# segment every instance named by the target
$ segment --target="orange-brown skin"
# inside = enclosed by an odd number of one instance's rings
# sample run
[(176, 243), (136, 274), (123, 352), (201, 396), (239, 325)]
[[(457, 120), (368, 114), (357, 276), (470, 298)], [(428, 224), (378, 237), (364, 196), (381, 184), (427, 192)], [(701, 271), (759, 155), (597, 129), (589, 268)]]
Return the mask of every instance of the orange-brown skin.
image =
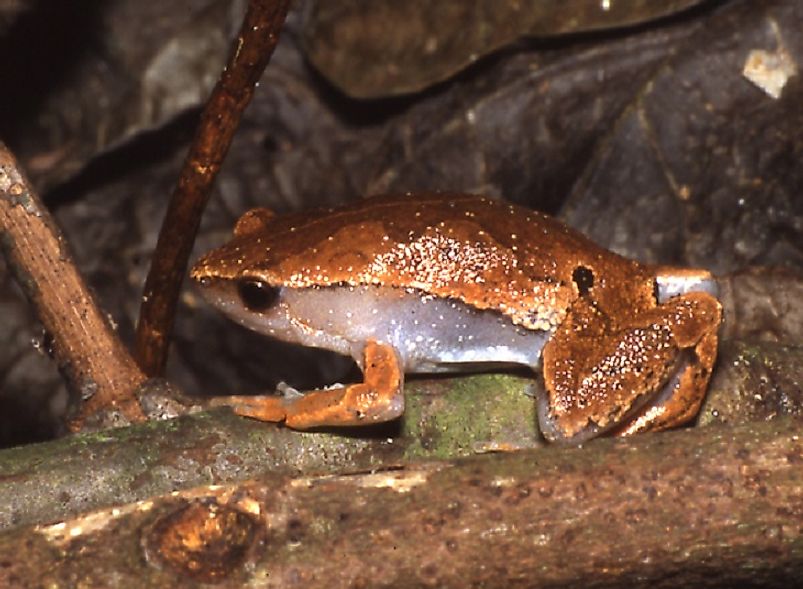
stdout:
[[(702, 292), (686, 293), (659, 305), (654, 294), (656, 276), (673, 269), (659, 269), (625, 259), (598, 246), (553, 218), (515, 205), (479, 196), (443, 194), (370, 198), (339, 210), (275, 216), (263, 208), (248, 212), (239, 220), (232, 241), (204, 256), (191, 271), (195, 280), (257, 280), (276, 286), (296, 288), (336, 285), (377, 285), (459, 300), (472, 307), (497, 311), (525, 329), (555, 332), (542, 351), (544, 380), (547, 391), (549, 417), (557, 425), (553, 437), (570, 440), (591, 425), (602, 431), (627, 419), (617, 432), (624, 434), (676, 425), (693, 417), (699, 409), (716, 355), (720, 307), (714, 296)], [(250, 403), (239, 401), (241, 413), (303, 427), (325, 423), (301, 417), (301, 403), (261, 396)], [(678, 356), (686, 351), (690, 361), (672, 398), (657, 408), (638, 409), (639, 402), (679, 368)], [(380, 398), (387, 399), (400, 394), (401, 384), (397, 359), (387, 361), (391, 376), (382, 379)], [(322, 407), (328, 407), (340, 391), (320, 398)], [(703, 271), (686, 271), (693, 275), (708, 275)], [(341, 417), (354, 414), (347, 407)], [(593, 286), (583, 283), (591, 275)], [(393, 348), (382, 353), (390, 358)]]
[(212, 403), (218, 405), (233, 406), (239, 414), (270, 422), (283, 422), (293, 429), (307, 429), (321, 425), (334, 425), (350, 426), (387, 421), (400, 416), (404, 408), (402, 392), (403, 373), (392, 348), (369, 340), (366, 345), (363, 363), (364, 379), (362, 383), (322, 390), (296, 398), (289, 402), (273, 397), (223, 397)]

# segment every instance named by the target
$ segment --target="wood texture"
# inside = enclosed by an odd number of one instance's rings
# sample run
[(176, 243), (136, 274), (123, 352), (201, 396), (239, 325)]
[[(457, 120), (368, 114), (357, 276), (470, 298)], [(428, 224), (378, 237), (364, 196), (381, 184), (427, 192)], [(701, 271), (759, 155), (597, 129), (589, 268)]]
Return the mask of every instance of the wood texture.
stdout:
[(620, 587), (673, 587), (792, 586), (803, 574), (803, 451), (799, 420), (782, 419), (733, 427), (715, 426), (693, 430), (596, 441), (581, 449), (548, 448), (331, 476), (284, 478), (271, 476), (240, 484), (196, 488), (93, 513), (53, 525), (21, 527), (0, 536), (0, 585), (186, 587), (210, 581), (222, 587), (396, 587)]
[(42, 324), (53, 340), (52, 352), (73, 393), (80, 399), (69, 425), (74, 432), (80, 430), (88, 418), (104, 412), (104, 422), (120, 424), (145, 419), (134, 394), (136, 389), (146, 378), (122, 344), (98, 305), (73, 261), (68, 245), (52, 217), (20, 170), (13, 156), (4, 144), (0, 143), (0, 230), (2, 234), (2, 246), (10, 267), (23, 291), (35, 307)]

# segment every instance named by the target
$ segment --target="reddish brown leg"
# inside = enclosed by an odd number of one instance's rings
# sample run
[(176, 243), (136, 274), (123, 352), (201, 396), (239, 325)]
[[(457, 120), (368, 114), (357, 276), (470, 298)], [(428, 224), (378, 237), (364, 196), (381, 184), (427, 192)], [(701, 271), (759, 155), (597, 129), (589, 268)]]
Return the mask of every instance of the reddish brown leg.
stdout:
[(641, 431), (654, 431), (682, 424), (695, 416), (702, 402), (715, 359), (721, 311), (718, 301), (708, 293), (694, 292), (677, 296), (653, 309), (640, 313), (622, 325), (615, 325), (592, 305), (581, 301), (572, 308), (571, 315), (558, 329), (543, 349), (543, 368), (546, 391), (539, 401), (539, 415), (544, 435), (550, 440), (577, 443), (614, 428), (617, 435), (627, 435)]
[(307, 429), (312, 427), (361, 425), (389, 421), (400, 416), (404, 409), (404, 399), (402, 390), (403, 374), (399, 360), (394, 349), (387, 345), (369, 341), (364, 349), (364, 382), (331, 389), (310, 391), (302, 396), (287, 398), (272, 396), (246, 396), (225, 397), (215, 401), (216, 405), (230, 406), (237, 414), (265, 421), (276, 422), (284, 421), (287, 426), (296, 429)]
[(713, 296), (696, 292), (676, 297), (661, 307), (673, 309), (675, 343), (681, 350), (687, 350), (687, 356), (676, 378), (667, 385), (672, 388), (662, 393), (662, 398), (648, 404), (613, 433), (618, 436), (625, 436), (644, 431), (658, 431), (684, 424), (696, 416), (704, 400), (707, 387), (716, 357), (718, 337), (717, 332), (721, 316), (721, 307)]

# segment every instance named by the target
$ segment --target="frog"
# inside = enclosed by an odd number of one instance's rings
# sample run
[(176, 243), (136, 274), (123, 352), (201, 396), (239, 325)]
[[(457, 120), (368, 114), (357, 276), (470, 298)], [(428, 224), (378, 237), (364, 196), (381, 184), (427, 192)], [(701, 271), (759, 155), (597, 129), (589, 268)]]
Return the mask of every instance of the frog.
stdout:
[(282, 395), (228, 396), (218, 400), (241, 415), (301, 430), (380, 423), (404, 414), (404, 374), (472, 371), (522, 365), (530, 369), (538, 382), (534, 395), (541, 433), (550, 442), (577, 444), (603, 434), (621, 436), (668, 429), (691, 421), (700, 409), (715, 362), (722, 312), (714, 276), (707, 270), (641, 263), (611, 252), (546, 213), (487, 196), (438, 192), (370, 197), (336, 208), (279, 215), (263, 207), (245, 212), (236, 223), (231, 240), (201, 257), (190, 271), (204, 298), (239, 324), (277, 339), (330, 350), (353, 358), (363, 373), (363, 381), (299, 393), (291, 388)]

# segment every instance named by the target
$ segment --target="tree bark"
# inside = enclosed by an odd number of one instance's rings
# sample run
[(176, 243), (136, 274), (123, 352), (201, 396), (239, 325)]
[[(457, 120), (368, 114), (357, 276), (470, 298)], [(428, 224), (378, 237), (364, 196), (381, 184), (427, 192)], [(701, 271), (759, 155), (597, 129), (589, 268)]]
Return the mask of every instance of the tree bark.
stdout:
[[(267, 474), (295, 476), (393, 467), (427, 459), (448, 459), (495, 451), (543, 446), (537, 431), (534, 401), (524, 393), (533, 380), (509, 375), (483, 375), (471, 377), (412, 381), (406, 386), (407, 405), (404, 419), (380, 427), (343, 429), (304, 433), (232, 415), (223, 409), (95, 433), (87, 433), (45, 443), (0, 451), (0, 528), (51, 522), (109, 505), (132, 502), (199, 485), (229, 483)], [(803, 417), (803, 392), (799, 385), (803, 377), (803, 348), (725, 343), (720, 354), (720, 363), (699, 419), (699, 424), (739, 424), (787, 414)], [(144, 390), (140, 398), (148, 409), (152, 391)]]
[(726, 587), (741, 586), (790, 587), (803, 576), (803, 448), (799, 419), (785, 418), (772, 422), (707, 428), (595, 441), (582, 448), (551, 448), (428, 463), (347, 475), (294, 478), (271, 476), (240, 484), (202, 487), (96, 512), (53, 525), (21, 527), (0, 536), (0, 586), (189, 587), (205, 581), (223, 587), (397, 587), (619, 587)]
[(52, 352), (75, 397), (81, 400), (70, 422), (72, 431), (81, 430), (86, 421), (102, 413), (106, 423), (127, 423), (144, 420), (144, 416), (134, 396), (137, 388), (146, 378), (139, 369), (98, 305), (72, 259), (69, 246), (53, 218), (21, 171), (14, 157), (4, 144), (0, 142), (0, 242), (18, 283), (36, 309), (38, 317), (53, 340)]

